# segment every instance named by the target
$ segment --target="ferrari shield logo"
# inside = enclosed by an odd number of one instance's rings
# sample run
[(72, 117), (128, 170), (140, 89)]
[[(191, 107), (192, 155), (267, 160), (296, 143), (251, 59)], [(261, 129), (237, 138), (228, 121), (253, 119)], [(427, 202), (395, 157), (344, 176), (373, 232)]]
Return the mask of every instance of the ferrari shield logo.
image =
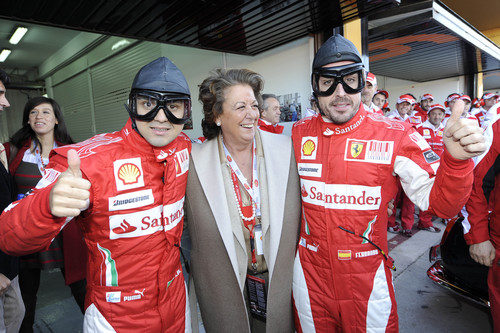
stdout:
[(360, 142), (353, 142), (351, 145), (350, 150), (351, 156), (354, 158), (358, 157), (361, 153), (363, 150), (364, 143)]

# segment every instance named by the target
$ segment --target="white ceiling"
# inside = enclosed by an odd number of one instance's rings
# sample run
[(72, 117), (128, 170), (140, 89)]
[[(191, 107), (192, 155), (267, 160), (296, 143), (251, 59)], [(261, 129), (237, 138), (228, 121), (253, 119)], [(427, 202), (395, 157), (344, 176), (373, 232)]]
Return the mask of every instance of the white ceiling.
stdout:
[[(13, 51), (4, 63), (0, 63), (0, 68), (13, 75), (25, 75), (28, 71), (33, 73), (36, 77), (36, 71), (39, 65), (68, 42), (81, 32), (77, 31), (27, 23), (21, 23), (0, 19), (0, 49), (7, 48)], [(16, 45), (10, 44), (8, 40), (17, 26), (23, 26), (29, 29), (21, 41)]]

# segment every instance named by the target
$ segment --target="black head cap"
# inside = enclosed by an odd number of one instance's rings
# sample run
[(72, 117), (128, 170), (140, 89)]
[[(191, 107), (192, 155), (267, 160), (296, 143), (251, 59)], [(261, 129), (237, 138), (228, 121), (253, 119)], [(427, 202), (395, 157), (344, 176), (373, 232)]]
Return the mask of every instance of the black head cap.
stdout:
[(320, 47), (315, 56), (313, 62), (313, 70), (321, 67), (331, 63), (343, 61), (352, 61), (355, 63), (362, 63), (360, 55), (357, 49), (352, 42), (342, 36), (338, 34), (331, 37)]
[(189, 86), (184, 76), (177, 66), (171, 62), (167, 57), (160, 57), (141, 68), (135, 77), (132, 86), (132, 90), (151, 90), (159, 92), (166, 92), (186, 95), (190, 96)]

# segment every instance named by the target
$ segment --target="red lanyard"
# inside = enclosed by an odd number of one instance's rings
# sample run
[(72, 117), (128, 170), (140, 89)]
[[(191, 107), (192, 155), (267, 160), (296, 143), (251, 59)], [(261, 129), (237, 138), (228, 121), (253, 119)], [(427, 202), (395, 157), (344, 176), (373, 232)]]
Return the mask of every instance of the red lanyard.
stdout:
[[(233, 184), (233, 188), (238, 202), (239, 209), (245, 228), (249, 231), (250, 237), (250, 244), (252, 259), (252, 268), (256, 269), (256, 259), (255, 238), (254, 240), (255, 235), (254, 228), (256, 223), (253, 205), (252, 203), (248, 206), (243, 206), (243, 202), (237, 177), (234, 171), (231, 168), (231, 176)], [(246, 217), (249, 211), (253, 213), (249, 216), (251, 217)]]

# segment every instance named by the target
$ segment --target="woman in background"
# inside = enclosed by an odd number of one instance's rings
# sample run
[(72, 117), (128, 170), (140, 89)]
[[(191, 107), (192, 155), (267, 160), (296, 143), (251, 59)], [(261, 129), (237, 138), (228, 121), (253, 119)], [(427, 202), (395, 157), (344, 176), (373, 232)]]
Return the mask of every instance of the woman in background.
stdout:
[[(17, 200), (23, 198), (42, 178), (45, 172), (45, 167), (48, 163), (50, 151), (59, 146), (74, 143), (67, 131), (60, 108), (56, 101), (50, 98), (42, 97), (36, 97), (29, 100), (25, 106), (23, 114), (22, 127), (10, 138), (9, 143), (5, 145), (9, 161), (9, 169), (14, 178), (17, 189)], [(70, 285), (72, 293), (82, 312), (85, 294), (85, 276), (86, 252), (80, 231), (74, 223), (70, 223), (63, 230), (52, 242), (47, 250), (21, 257), (20, 265), (19, 280), (21, 292), (26, 311), (20, 332), (33, 332), (33, 327), (37, 297), (40, 281), (41, 269), (47, 269), (60, 268), (66, 280), (66, 284)]]
[[(202, 144), (193, 144), (188, 177), (186, 196), (186, 222), (191, 240), (191, 273), (206, 332), (294, 332), (291, 291), (293, 265), (298, 236), (300, 216), (300, 194), (297, 170), (290, 137), (265, 132), (257, 129), (260, 95), (263, 85), (261, 75), (246, 69), (219, 70), (202, 82), (198, 99), (203, 103), (204, 118), (202, 122), (203, 131), (206, 141)], [(199, 326), (194, 323), (193, 330)]]

